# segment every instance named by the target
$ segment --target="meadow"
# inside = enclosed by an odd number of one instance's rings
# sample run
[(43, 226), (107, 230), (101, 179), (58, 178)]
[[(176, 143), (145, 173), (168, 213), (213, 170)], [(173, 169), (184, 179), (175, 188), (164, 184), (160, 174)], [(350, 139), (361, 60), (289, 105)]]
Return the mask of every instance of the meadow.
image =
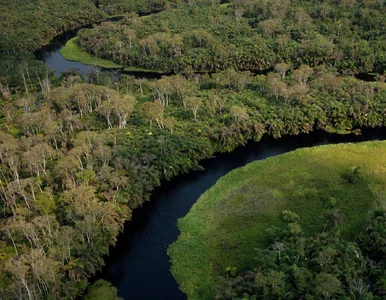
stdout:
[(325, 223), (323, 216), (328, 205), (333, 202), (347, 218), (342, 230), (342, 236), (347, 240), (355, 240), (357, 234), (361, 231), (370, 211), (383, 198), (386, 179), (386, 142), (367, 142), (358, 144), (340, 144), (301, 149), (261, 161), (257, 161), (230, 172), (203, 194), (185, 217), (179, 220), (178, 225), (181, 233), (178, 239), (169, 249), (172, 265), (172, 272), (183, 292), (191, 299), (209, 299), (214, 297), (213, 287), (217, 284), (215, 278), (234, 268), (239, 272), (246, 270), (252, 266), (256, 247), (263, 248), (268, 246), (267, 242), (274, 228), (283, 227), (284, 223), (281, 217), (281, 211), (288, 210), (300, 215), (300, 224), (308, 236), (322, 231)]

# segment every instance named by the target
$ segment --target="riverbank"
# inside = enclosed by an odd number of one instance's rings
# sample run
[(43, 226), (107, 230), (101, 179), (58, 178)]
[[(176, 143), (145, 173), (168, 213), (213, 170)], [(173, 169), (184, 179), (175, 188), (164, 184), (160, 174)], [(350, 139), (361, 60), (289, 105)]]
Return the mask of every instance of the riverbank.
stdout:
[(65, 59), (69, 61), (73, 61), (96, 66), (109, 69), (121, 69), (124, 67), (117, 64), (112, 61), (103, 59), (92, 55), (83, 50), (79, 43), (79, 37), (75, 37), (70, 39), (60, 51), (60, 53), (63, 57)]
[(163, 74), (162, 70), (150, 70), (142, 68), (136, 67), (125, 67), (114, 62), (113, 61), (100, 58), (85, 51), (79, 44), (79, 37), (74, 37), (67, 41), (64, 47), (59, 51), (65, 60), (69, 61), (78, 62), (83, 64), (95, 66), (100, 67), (106, 69), (121, 69), (125, 72), (153, 73), (154, 74)]
[[(172, 273), (180, 285), (180, 289), (188, 295), (189, 299), (212, 299), (216, 276), (224, 274), (226, 269), (236, 267), (238, 272), (251, 266), (255, 247), (265, 247), (268, 236), (267, 229), (273, 226), (279, 227), (283, 225), (280, 215), (282, 210), (292, 210), (300, 216), (302, 226), (308, 235), (322, 230), (323, 220), (319, 212), (325, 209), (327, 201), (335, 201), (338, 207), (348, 218), (343, 230), (344, 237), (352, 240), (362, 227), (367, 216), (367, 212), (373, 205), (386, 181), (386, 175), (382, 166), (386, 161), (384, 154), (386, 147), (386, 142), (368, 142), (359, 144), (331, 145), (299, 150), (273, 158), (249, 164), (245, 167), (233, 171), (223, 177), (199, 199), (187, 215), (177, 223), (181, 233), (178, 241), (171, 245), (169, 249), (172, 265)], [(362, 179), (353, 184), (347, 179), (358, 166)]]

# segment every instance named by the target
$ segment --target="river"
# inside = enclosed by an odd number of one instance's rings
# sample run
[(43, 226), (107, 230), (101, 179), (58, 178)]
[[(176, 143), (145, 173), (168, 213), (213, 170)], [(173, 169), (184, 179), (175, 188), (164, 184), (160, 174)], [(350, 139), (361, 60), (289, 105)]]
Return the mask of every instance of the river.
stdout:
[[(125, 299), (137, 300), (152, 299), (170, 299), (177, 300), (186, 298), (180, 290), (170, 271), (169, 259), (167, 255), (167, 247), (177, 239), (179, 233), (176, 225), (178, 218), (185, 216), (197, 199), (221, 177), (236, 168), (241, 167), (250, 162), (267, 158), (300, 148), (320, 145), (381, 139), (386, 139), (386, 129), (370, 129), (363, 131), (363, 135), (335, 135), (319, 131), (308, 135), (287, 136), (277, 140), (268, 138), (258, 143), (250, 143), (244, 147), (238, 148), (231, 153), (217, 155), (216, 158), (203, 161), (204, 171), (180, 176), (169, 182), (163, 182), (161, 187), (156, 189), (151, 197), (151, 201), (146, 203), (140, 208), (134, 211), (132, 221), (126, 223), (123, 233), (119, 235), (116, 246), (110, 249), (110, 256), (106, 258), (106, 266), (98, 273), (94, 279), (102, 278), (107, 280), (117, 287), (119, 295)], [(58, 74), (71, 69), (79, 69), (80, 73), (85, 74), (93, 70), (90, 66), (81, 63), (66, 61), (59, 52), (67, 40), (73, 37), (77, 32), (69, 32), (58, 37), (48, 46), (37, 52), (36, 56), (43, 61)], [(139, 74), (134, 75), (141, 77), (149, 77), (148, 74)]]
[[(99, 67), (95, 68), (94, 66), (78, 62), (71, 61), (65, 60), (59, 51), (65, 46), (66, 42), (77, 35), (77, 30), (69, 31), (57, 36), (52, 40), (50, 44), (46, 46), (35, 52), (36, 58), (46, 63), (46, 64), (51, 70), (55, 72), (56, 76), (60, 76), (62, 72), (73, 70), (78, 70), (79, 74), (84, 75), (89, 74), (96, 71), (110, 74), (113, 81), (119, 79), (121, 74), (125, 74), (134, 76), (138, 78), (157, 79), (164, 75), (169, 75), (156, 72), (129, 71), (125, 71), (122, 69), (108, 69)], [(116, 19), (112, 18), (106, 21), (113, 21)], [(146, 13), (141, 15), (147, 15)]]
[(85, 74), (89, 73), (93, 71), (93, 67), (89, 65), (83, 64), (78, 62), (66, 61), (60, 53), (60, 51), (64, 46), (67, 41), (76, 36), (77, 32), (76, 30), (74, 31), (69, 31), (58, 36), (53, 39), (50, 44), (35, 52), (35, 56), (40, 60), (44, 61), (49, 68), (54, 71), (58, 77), (63, 72), (74, 69), (78, 69), (80, 74)]
[(221, 177), (236, 168), (241, 167), (248, 163), (274, 156), (300, 148), (320, 145), (371, 140), (386, 139), (386, 129), (373, 129), (371, 130), (364, 130), (362, 135), (358, 136), (352, 135), (335, 135), (319, 131), (308, 135), (287, 136), (277, 140), (269, 138), (257, 143), (250, 143), (244, 147), (238, 148), (231, 153), (217, 155), (215, 158), (204, 161), (205, 171), (192, 173), (178, 177), (169, 182), (163, 182), (161, 187), (155, 190), (151, 197), (151, 201), (144, 204), (143, 207), (134, 211), (132, 221), (127, 222), (123, 233), (119, 236), (116, 246), (110, 250), (110, 255), (106, 260), (106, 266), (98, 276), (111, 282), (117, 287), (119, 295), (125, 299), (137, 300), (150, 299), (187, 299), (179, 290), (177, 284), (171, 274), (169, 260), (167, 254), (167, 247), (177, 239), (179, 233), (176, 224), (177, 220), (187, 214), (189, 210), (199, 197)]

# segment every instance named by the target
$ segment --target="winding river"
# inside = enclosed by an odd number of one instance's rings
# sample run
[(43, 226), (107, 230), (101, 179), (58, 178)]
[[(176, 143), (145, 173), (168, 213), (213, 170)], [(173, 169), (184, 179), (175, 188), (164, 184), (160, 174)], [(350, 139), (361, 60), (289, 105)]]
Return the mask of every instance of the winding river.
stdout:
[[(246, 147), (241, 147), (230, 153), (218, 155), (214, 158), (203, 161), (204, 171), (180, 176), (169, 182), (163, 182), (161, 187), (155, 190), (151, 197), (151, 201), (144, 204), (143, 207), (134, 211), (132, 221), (126, 223), (123, 233), (119, 236), (116, 246), (110, 249), (110, 256), (106, 258), (106, 266), (96, 275), (96, 279), (102, 278), (111, 282), (117, 287), (119, 295), (125, 299), (139, 300), (148, 299), (170, 299), (177, 300), (186, 298), (178, 288), (177, 284), (170, 272), (170, 266), (166, 248), (177, 239), (179, 233), (176, 225), (178, 218), (185, 216), (197, 199), (221, 177), (230, 171), (253, 161), (267, 158), (300, 148), (328, 144), (348, 142), (357, 142), (371, 140), (386, 139), (386, 129), (365, 129), (360, 136), (352, 135), (335, 135), (319, 131), (308, 135), (287, 136), (277, 140), (268, 138), (258, 143), (249, 143)], [(74, 36), (74, 32), (62, 36), (54, 40), (52, 44), (37, 53), (37, 57), (46, 62), (48, 66), (58, 74), (66, 70), (77, 68), (83, 73), (90, 73), (90, 67), (80, 63), (66, 61), (58, 52), (68, 39)]]
[(52, 40), (50, 44), (35, 52), (35, 56), (40, 60), (44, 61), (49, 68), (54, 71), (58, 77), (63, 72), (74, 69), (78, 69), (80, 74), (86, 74), (92, 72), (92, 66), (84, 64), (78, 62), (66, 61), (60, 53), (60, 50), (63, 48), (67, 41), (76, 36), (77, 31), (69, 31), (58, 36)]
[(155, 190), (150, 200), (141, 208), (134, 211), (132, 221), (127, 222), (123, 233), (119, 236), (116, 246), (110, 250), (110, 255), (106, 260), (106, 266), (99, 276), (111, 282), (117, 287), (119, 295), (125, 299), (141, 300), (146, 299), (187, 299), (179, 290), (177, 284), (171, 274), (167, 250), (168, 245), (175, 241), (179, 234), (176, 224), (177, 220), (187, 214), (189, 210), (199, 197), (221, 177), (230, 171), (253, 161), (260, 160), (300, 148), (328, 144), (386, 139), (386, 129), (372, 129), (364, 130), (362, 135), (358, 136), (352, 135), (335, 135), (319, 131), (308, 135), (287, 136), (277, 140), (269, 138), (257, 143), (250, 143), (244, 147), (240, 147), (231, 153), (217, 155), (217, 157), (203, 162), (206, 171), (198, 172), (193, 172), (187, 175), (181, 176), (169, 182), (163, 182), (161, 187)]
[[(64, 33), (54, 38), (49, 45), (46, 46), (35, 52), (36, 58), (42, 61), (44, 61), (49, 68), (54, 71), (57, 76), (60, 76), (62, 72), (73, 70), (78, 70), (79, 74), (85, 75), (96, 71), (96, 68), (94, 66), (85, 64), (80, 62), (69, 61), (63, 58), (60, 52), (61, 49), (65, 46), (66, 42), (77, 35), (77, 30), (73, 30)], [(156, 79), (166, 74), (155, 72), (127, 71), (123, 71), (123, 69), (109, 69), (97, 67), (98, 71), (110, 73), (113, 79), (118, 79), (122, 73), (134, 76), (139, 78)], [(113, 21), (116, 19), (113, 18), (107, 21)]]

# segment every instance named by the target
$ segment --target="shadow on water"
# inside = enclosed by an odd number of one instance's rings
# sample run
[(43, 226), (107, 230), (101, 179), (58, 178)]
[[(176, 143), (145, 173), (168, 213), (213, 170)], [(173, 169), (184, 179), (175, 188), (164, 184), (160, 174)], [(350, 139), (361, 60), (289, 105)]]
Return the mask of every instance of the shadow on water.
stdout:
[(177, 284), (171, 274), (169, 260), (167, 253), (167, 247), (177, 239), (179, 232), (176, 225), (178, 218), (185, 216), (197, 199), (221, 177), (230, 171), (253, 161), (264, 159), (300, 148), (320, 145), (386, 139), (386, 129), (372, 129), (370, 130), (363, 130), (363, 134), (358, 136), (352, 135), (334, 135), (319, 131), (307, 135), (287, 136), (277, 140), (268, 138), (258, 143), (250, 143), (243, 147), (238, 148), (231, 153), (219, 154), (214, 158), (203, 161), (204, 171), (196, 172), (180, 176), (168, 182), (163, 182), (161, 187), (157, 188), (151, 197), (151, 201), (146, 203), (140, 208), (134, 211), (132, 221), (126, 223), (123, 234), (119, 235), (117, 245), (110, 248), (110, 256), (106, 258), (106, 265), (96, 277), (105, 279), (113, 283), (117, 287), (119, 295), (125, 299), (139, 300), (148, 299), (187, 299), (178, 288)]

